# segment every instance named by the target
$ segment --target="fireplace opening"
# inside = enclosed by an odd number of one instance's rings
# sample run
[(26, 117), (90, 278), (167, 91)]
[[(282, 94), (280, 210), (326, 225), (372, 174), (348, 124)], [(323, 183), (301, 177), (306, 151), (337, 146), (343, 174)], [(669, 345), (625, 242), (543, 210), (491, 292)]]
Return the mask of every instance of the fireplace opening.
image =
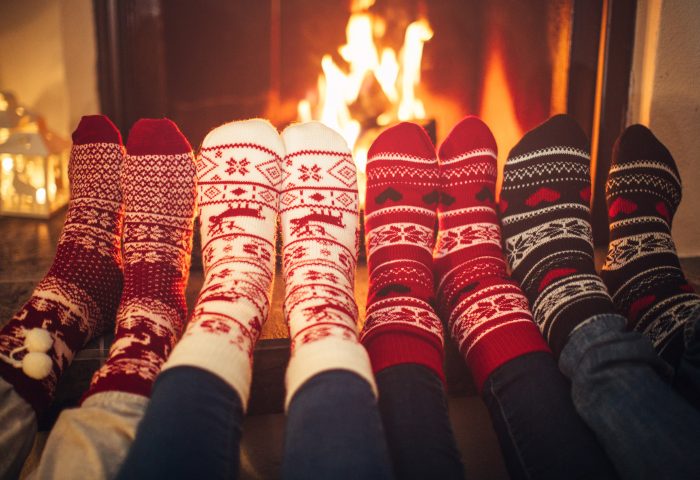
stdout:
[[(468, 114), (478, 115), (491, 127), (499, 146), (499, 167), (522, 134), (555, 113), (571, 113), (593, 141), (594, 165), (602, 171), (608, 168), (611, 145), (625, 122), (636, 2), (617, 0), (534, 0), (527, 3), (507, 0), (350, 0), (341, 3), (318, 0), (216, 1), (115, 0), (95, 3), (102, 107), (125, 132), (138, 117), (167, 115), (177, 122), (194, 145), (198, 145), (212, 126), (237, 118), (266, 116), (280, 129), (296, 120), (318, 119), (341, 132), (354, 150), (362, 189), (367, 148), (383, 127), (404, 119), (426, 125), (438, 144), (458, 120)], [(602, 177), (593, 173), (594, 231), (601, 232), (595, 243), (608, 242)]]

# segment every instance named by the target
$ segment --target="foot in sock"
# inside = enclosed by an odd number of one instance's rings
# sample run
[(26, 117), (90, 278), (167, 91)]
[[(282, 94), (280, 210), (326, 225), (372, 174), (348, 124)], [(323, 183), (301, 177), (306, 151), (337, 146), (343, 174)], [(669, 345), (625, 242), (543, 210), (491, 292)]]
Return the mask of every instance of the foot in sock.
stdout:
[(368, 151), (365, 226), (367, 238), (369, 285), (366, 320), (362, 333), (362, 342), (368, 351), (375, 373), (397, 364), (414, 363), (428, 367), (444, 381), (443, 362), (443, 333), (442, 325), (434, 310), (434, 290), (432, 253), (435, 236), (434, 232), (439, 191), (438, 167), (433, 144), (422, 127), (409, 123), (401, 123), (381, 133)]
[(615, 145), (612, 162), (606, 185), (606, 195), (610, 225), (610, 244), (601, 275), (611, 293), (616, 309), (628, 318), (630, 327), (647, 335), (657, 350), (663, 350), (674, 336), (688, 320), (696, 318), (700, 305), (700, 298), (694, 292), (682, 272), (671, 235), (671, 222), (681, 199), (681, 183), (678, 171), (671, 154), (647, 128), (640, 125), (633, 125), (625, 130)]
[(283, 269), (286, 289), (284, 308), (292, 342), (292, 352), (286, 376), (286, 407), (303, 383), (319, 373), (330, 370), (349, 370), (364, 378), (376, 392), (369, 359), (366, 352), (357, 339), (357, 308), (354, 297), (354, 282), (359, 238), (358, 219), (358, 197), (355, 165), (346, 143), (339, 134), (316, 121), (287, 127), (282, 134), (286, 150), (283, 166), (282, 192), (280, 198), (280, 216), (282, 235)]
[(477, 117), (467, 117), (455, 126), (438, 151), (441, 188), (441, 201), (438, 208), (439, 232), (434, 258), (437, 283), (437, 295), (441, 316), (446, 320), (452, 335), (469, 365), (479, 390), (492, 371), (512, 359), (530, 352), (549, 350), (530, 314), (527, 300), (518, 285), (508, 277), (501, 249), (501, 234), (494, 199), (497, 168), (497, 146), (491, 130)]
[[(49, 271), (33, 292), (32, 296), (0, 333), (0, 369), (0, 375), (39, 413), (47, 407), (53, 398), (57, 382), (77, 352), (91, 339), (99, 335), (114, 319), (122, 289), (122, 263), (120, 245), (123, 217), (119, 175), (124, 155), (120, 133), (104, 115), (84, 116), (72, 136), (73, 142), (69, 165), (70, 201), (63, 230), (59, 239), (55, 259)], [(21, 370), (28, 367), (22, 355), (37, 356), (38, 352), (26, 354), (22, 348), (29, 331), (41, 328), (50, 334), (48, 356), (42, 356), (46, 369), (42, 372), (31, 372), (35, 378), (31, 378)]]
[(512, 275), (521, 285), (530, 303), (534, 318), (557, 357), (572, 331), (583, 322), (595, 315), (615, 312), (605, 285), (595, 273), (590, 218), (590, 158), (587, 138), (573, 118), (559, 114), (527, 133), (511, 151), (505, 167), (501, 201), (502, 224), (507, 258), (512, 270)]
[(179, 336), (186, 319), (187, 308), (184, 295), (189, 273), (195, 198), (195, 167), (190, 145), (174, 123), (166, 119), (144, 119), (136, 122), (130, 132), (127, 145), (127, 155), (121, 170), (121, 183), (124, 205), (124, 289), (117, 315), (115, 337), (106, 363), (95, 373), (85, 398), (102, 391), (118, 391), (149, 396), (152, 383)]
[(216, 374), (235, 389), (245, 409), (249, 395), (252, 372), (253, 350), (269, 311), (271, 288), (275, 265), (276, 224), (281, 180), (281, 161), (284, 156), (284, 146), (276, 129), (268, 121), (254, 119), (225, 124), (211, 131), (204, 140), (197, 160), (198, 202), (200, 213), (202, 246), (205, 280), (192, 316), (182, 339), (175, 348), (163, 370), (179, 366), (195, 366)]

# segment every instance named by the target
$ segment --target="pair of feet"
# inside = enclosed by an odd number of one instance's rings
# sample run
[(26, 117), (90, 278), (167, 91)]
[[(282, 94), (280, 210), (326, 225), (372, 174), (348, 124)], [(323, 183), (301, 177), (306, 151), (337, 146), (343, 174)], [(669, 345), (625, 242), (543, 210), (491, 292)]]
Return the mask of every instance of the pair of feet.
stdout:
[(590, 158), (586, 136), (572, 118), (562, 115), (552, 118), (526, 135), (511, 151), (505, 167), (501, 203), (501, 211), (506, 253), (513, 277), (519, 281), (530, 302), (535, 320), (555, 352), (561, 352), (571, 331), (591, 316), (615, 311), (627, 317), (630, 328), (645, 333), (659, 352), (665, 349), (685, 324), (696, 316), (700, 301), (683, 275), (671, 236), (671, 223), (681, 198), (681, 184), (678, 170), (668, 150), (643, 125), (630, 126), (617, 140), (606, 185), (606, 195), (610, 225), (610, 245), (600, 278), (594, 268), (590, 218)]
[(357, 308), (354, 297), (354, 281), (358, 244), (358, 198), (355, 166), (346, 143), (339, 134), (317, 122), (292, 125), (279, 134), (273, 126), (261, 119), (228, 123), (211, 131), (204, 140), (197, 161), (197, 196), (201, 227), (205, 281), (185, 333), (164, 367), (195, 366), (214, 373), (226, 381), (239, 395), (245, 408), (249, 396), (254, 348), (269, 311), (271, 286), (275, 269), (277, 221), (281, 224), (282, 242), (281, 256), (285, 283), (284, 309), (292, 343), (292, 354), (287, 373), (287, 404), (305, 380), (325, 370), (342, 369), (353, 371), (373, 384), (369, 361), (357, 338)]
[(508, 361), (529, 352), (549, 350), (530, 315), (527, 301), (518, 285), (509, 278), (501, 249), (501, 236), (495, 198), (497, 146), (489, 127), (476, 117), (467, 117), (456, 125), (437, 151), (424, 131), (415, 124), (402, 123), (382, 133), (368, 151), (365, 227), (367, 237), (369, 280), (367, 315), (362, 337), (376, 371), (401, 363), (417, 363), (428, 367), (443, 379), (443, 320), (446, 324), (469, 365), (479, 390), (492, 371)]
[[(195, 179), (194, 163), (190, 145), (170, 120), (140, 120), (131, 129), (125, 153), (120, 133), (105, 116), (84, 116), (74, 133), (69, 169), (71, 199), (53, 264), (28, 301), (0, 332), (0, 353), (13, 361), (0, 362), (0, 374), (39, 413), (52, 401), (58, 380), (75, 355), (86, 343), (116, 322), (115, 340), (107, 362), (94, 376), (88, 395), (107, 390), (119, 390), (142, 395), (149, 395), (152, 382), (180, 333), (186, 317), (184, 290), (188, 278), (193, 224)], [(48, 332), (50, 339), (44, 350), (44, 371), (32, 372), (31, 331), (37, 329)], [(30, 353), (22, 356), (23, 344)]]

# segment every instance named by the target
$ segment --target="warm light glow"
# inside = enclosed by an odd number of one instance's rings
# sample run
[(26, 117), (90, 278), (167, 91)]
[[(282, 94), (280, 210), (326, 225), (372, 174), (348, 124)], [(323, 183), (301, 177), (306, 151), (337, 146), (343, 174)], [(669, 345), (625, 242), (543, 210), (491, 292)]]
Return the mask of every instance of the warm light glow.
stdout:
[(480, 116), (485, 123), (491, 126), (498, 146), (498, 169), (499, 173), (496, 188), (497, 196), (500, 196), (500, 191), (502, 180), (502, 171), (509, 151), (520, 139), (523, 133), (516, 116), (513, 98), (509, 87), (504, 68), (502, 54), (499, 48), (493, 48), (490, 53), (484, 81), (484, 94), (481, 109)]
[(46, 204), (46, 195), (47, 193), (45, 188), (37, 188), (35, 196), (37, 204), (42, 205)]
[(11, 172), (13, 170), (14, 166), (14, 162), (13, 158), (9, 155), (6, 155), (2, 157), (2, 167), (3, 171), (7, 172)]
[(10, 130), (6, 128), (0, 128), (0, 144), (5, 143), (9, 137), (10, 134)]
[(406, 31), (404, 44), (401, 55), (403, 67), (403, 74), (401, 80), (402, 91), (403, 95), (399, 107), (398, 118), (403, 121), (415, 118), (425, 118), (425, 112), (423, 104), (420, 100), (416, 98), (414, 89), (420, 83), (420, 68), (424, 43), (432, 38), (433, 32), (427, 21), (421, 20), (410, 24)]
[[(384, 32), (385, 25), (382, 20), (372, 16), (368, 10), (375, 0), (353, 0), (351, 9), (352, 13), (346, 28), (346, 44), (337, 49), (347, 66), (343, 68), (336, 64), (331, 55), (325, 55), (321, 62), (322, 73), (318, 81), (318, 103), (314, 105), (307, 99), (300, 101), (297, 108), (299, 121), (316, 119), (339, 132), (353, 151), (361, 183), (365, 167), (367, 146), (362, 147), (357, 143), (362, 133), (361, 125), (367, 118), (354, 118), (349, 107), (357, 101), (366, 89), (372, 92), (381, 91), (381, 98), (369, 97), (367, 101), (378, 108), (373, 121), (377, 126), (385, 126), (399, 120), (412, 120), (426, 118), (423, 104), (416, 94), (416, 88), (420, 81), (420, 69), (424, 43), (433, 37), (433, 31), (426, 20), (415, 21), (407, 27), (404, 37), (404, 43), (398, 56), (393, 48), (383, 48), (380, 54), (374, 37), (381, 38)], [(367, 111), (360, 114), (367, 115)], [(386, 100), (386, 105), (381, 104)]]
[(0, 111), (6, 111), (9, 105), (9, 104), (5, 98), (4, 95), (0, 94)]

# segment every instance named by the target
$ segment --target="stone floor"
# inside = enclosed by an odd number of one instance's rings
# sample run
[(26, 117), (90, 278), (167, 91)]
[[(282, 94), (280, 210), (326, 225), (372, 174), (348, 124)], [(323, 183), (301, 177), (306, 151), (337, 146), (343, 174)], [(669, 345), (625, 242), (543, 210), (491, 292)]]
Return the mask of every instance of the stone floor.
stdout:
[[(288, 334), (282, 314), (283, 283), (280, 274), (275, 279), (272, 309), (257, 349), (249, 413), (244, 426), (245, 434), (241, 448), (242, 478), (277, 478), (281, 462), (284, 421), (282, 412), (283, 376), (288, 356)], [(53, 258), (57, 239), (63, 222), (64, 212), (60, 212), (48, 221), (0, 218), (0, 234), (5, 240), (0, 246), (0, 324), (4, 324), (31, 294), (34, 287), (49, 268)], [(446, 358), (450, 415), (469, 478), (502, 479), (507, 478), (498, 446), (485, 406), (476, 394), (468, 372), (454, 346), (449, 343)], [(60, 383), (54, 408), (40, 423), (41, 433), (25, 470), (29, 471), (41, 452), (46, 435), (61, 409), (74, 405), (87, 387), (92, 374), (106, 358), (113, 336), (107, 335), (93, 341), (79, 353)], [(187, 291), (188, 305), (192, 307), (203, 281), (198, 245), (195, 240), (193, 264)], [(358, 268), (355, 294), (361, 312), (363, 312), (367, 290), (367, 268), (362, 263)], [(683, 265), (689, 279), (696, 287), (700, 286), (700, 258), (683, 260)], [(599, 265), (605, 252), (599, 251), (597, 255)]]

